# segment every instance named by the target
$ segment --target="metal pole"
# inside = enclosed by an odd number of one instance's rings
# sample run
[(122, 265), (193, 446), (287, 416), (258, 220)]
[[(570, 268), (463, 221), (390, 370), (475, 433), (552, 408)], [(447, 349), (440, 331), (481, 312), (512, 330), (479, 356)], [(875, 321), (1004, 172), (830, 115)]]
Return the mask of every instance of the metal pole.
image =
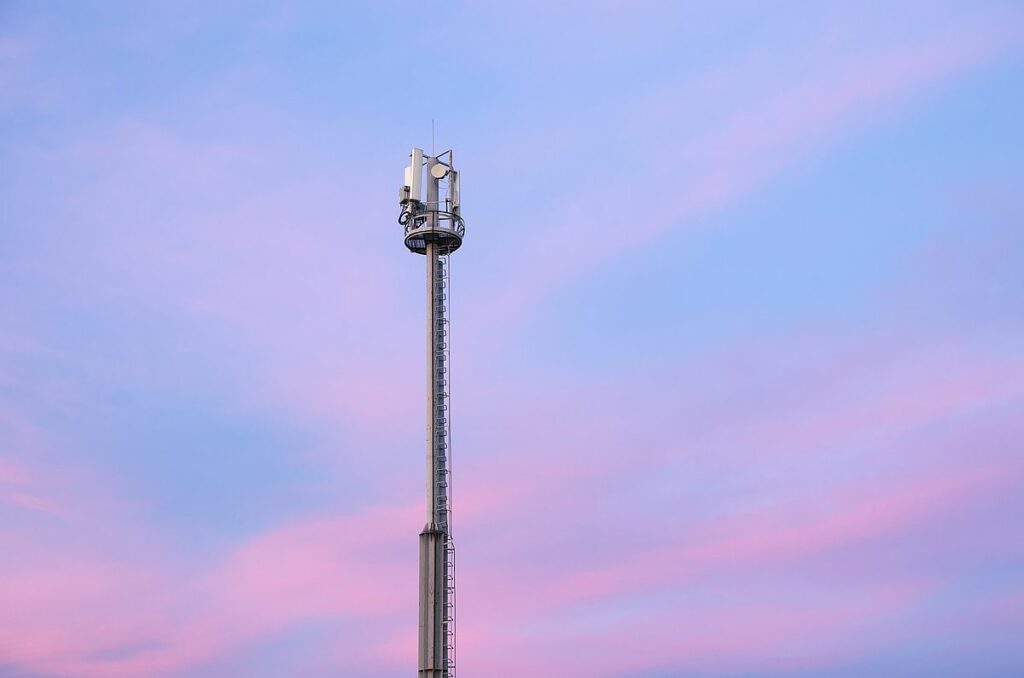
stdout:
[(427, 393), (426, 403), (427, 407), (426, 470), (426, 518), (428, 525), (437, 525), (436, 507), (437, 503), (437, 486), (436, 482), (437, 448), (435, 440), (438, 434), (436, 413), (437, 401), (436, 393), (438, 384), (436, 357), (437, 347), (438, 314), (437, 283), (439, 260), (437, 246), (433, 243), (426, 243), (427, 318), (426, 336), (427, 360)]

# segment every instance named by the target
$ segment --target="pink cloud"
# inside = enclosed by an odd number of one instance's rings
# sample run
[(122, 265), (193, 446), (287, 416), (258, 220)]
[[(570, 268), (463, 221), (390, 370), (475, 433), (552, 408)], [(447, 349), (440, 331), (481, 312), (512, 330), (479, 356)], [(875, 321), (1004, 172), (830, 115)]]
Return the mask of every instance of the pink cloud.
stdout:
[[(402, 616), (415, 596), (415, 579), (406, 561), (415, 551), (415, 534), (419, 526), (419, 506), (378, 508), (349, 516), (311, 519), (259, 535), (244, 543), (207, 571), (193, 572), (162, 563), (159, 554), (137, 554), (135, 562), (69, 552), (67, 545), (43, 555), (39, 541), (5, 538), (4, 548), (21, 552), (26, 567), (4, 566), (2, 590), (7, 605), (0, 615), (0, 649), (7, 660), (37, 670), (72, 676), (125, 676), (162, 674), (219, 657), (227, 652), (309, 620), (335, 618), (392, 620)], [(360, 648), (350, 648), (354, 657), (360, 657)]]
[[(836, 465), (851, 448), (865, 448), (858, 467), (872, 476), (929, 464), (960, 465), (960, 453), (912, 437), (942, 422), (1023, 396), (1024, 364), (1013, 357), (991, 358), (960, 344), (926, 344), (916, 338), (861, 340), (840, 350), (832, 339), (819, 336), (813, 342), (832, 349), (818, 355), (798, 337), (785, 337), (776, 346), (762, 343), (749, 347), (732, 347), (671, 370), (579, 381), (577, 387), (537, 392), (535, 380), (510, 381), (483, 400), (466, 404), (462, 414), (487, 431), (505, 431), (504, 435), (475, 436), (472, 444), (487, 444), (487, 456), (460, 460), (460, 485), (472, 507), (465, 519), (470, 525), (485, 523), (516, 505), (533, 507), (539, 498), (550, 509), (554, 501), (586, 510), (608, 499), (601, 488), (613, 477), (622, 485), (641, 478), (691, 473), (713, 463), (718, 473), (741, 474), (770, 464), (779, 471), (797, 473)], [(872, 448), (907, 440), (900, 466), (887, 459), (888, 447)], [(1006, 458), (1005, 451), (991, 450), (991, 462)], [(801, 357), (792, 364), (777, 359), (779, 354)], [(515, 422), (526, 420), (530, 427), (517, 427)], [(629, 401), (628, 412), (618, 405)]]
[(786, 605), (740, 586), (740, 595), (722, 598), (711, 605), (688, 605), (684, 601), (659, 611), (628, 612), (603, 621), (597, 611), (581, 617), (561, 619), (542, 626), (525, 625), (517, 628), (492, 628), (467, 638), (474, 650), (471, 655), (462, 654), (464, 670), (487, 675), (502, 675), (504, 671), (555, 676), (611, 676), (643, 671), (675, 671), (740, 672), (770, 669), (807, 671), (828, 668), (856, 653), (851, 646), (864, 627), (897, 614), (926, 594), (929, 586), (914, 581), (883, 586), (851, 588), (844, 593), (830, 593), (813, 604), (788, 601)]
[(67, 484), (66, 479), (57, 479), (51, 471), (29, 465), (13, 457), (0, 456), (0, 507), (6, 506), (8, 510), (12, 508), (59, 517), (70, 516), (69, 507), (59, 497), (61, 486)]
[(693, 578), (718, 567), (753, 569), (891, 535), (937, 517), (963, 501), (998, 486), (1021, 482), (1021, 468), (1012, 466), (971, 472), (959, 471), (922, 478), (902, 478), (882, 489), (858, 487), (781, 507), (720, 520), (697, 530), (694, 534), (680, 535), (677, 543), (668, 547), (634, 555), (615, 567), (582, 572), (548, 591), (553, 602), (581, 600), (633, 593), (653, 587), (682, 586)]
[[(817, 356), (793, 375), (785, 365), (753, 371), (743, 350), (726, 352), (704, 367), (728, 382), (723, 393), (744, 393), (786, 374), (771, 403), (708, 400), (714, 407), (680, 421), (679, 405), (688, 401), (677, 374), (637, 375), (523, 395), (530, 382), (505, 382), (486, 401), (466, 402), (467, 416), (503, 434), (485, 456), (461, 458), (456, 500), (457, 542), (471, 545), (460, 579), (465, 623), (463, 652), (467, 665), (493, 666), (487, 656), (497, 638), (512, 637), (523, 647), (547, 648), (566, 675), (586, 675), (591, 667), (546, 645), (529, 629), (563, 615), (577, 624), (586, 605), (606, 615), (623, 601), (683, 591), (756, 572), (800, 569), (848, 549), (916, 531), (990, 491), (1021, 482), (1021, 471), (999, 450), (967, 460), (956, 450), (906, 449), (907, 464), (898, 473), (881, 459), (863, 458), (859, 476), (840, 482), (829, 478), (813, 493), (756, 485), (749, 493), (757, 501), (707, 513), (702, 506), (674, 500), (674, 511), (697, 511), (688, 519), (658, 514), (637, 525), (625, 489), (642, 497), (650, 481), (707, 466), (687, 440), (704, 428), (703, 445), (725, 415), (734, 424), (725, 436), (732, 453), (715, 461), (719, 475), (777, 464), (782, 471), (813, 468), (815, 458), (862, 438), (866, 429), (893, 439), (961, 412), (1019, 395), (1018, 363), (981, 359), (966, 347), (921, 349), (917, 341)], [(209, 562), (177, 563), (158, 540), (140, 540), (124, 506), (109, 521), (94, 515), (88, 525), (110, 524), (122, 535), (106, 557), (101, 540), (87, 549), (14, 532), (4, 536), (3, 550), (23, 554), (24, 565), (0, 567), (11, 611), (0, 619), (0, 650), (16, 664), (70, 676), (108, 676), (174, 672), (213, 661), (314, 619), (376, 620), (379, 640), (353, 650), (360, 667), (397, 666), (410, 658), (395, 652), (408, 637), (414, 586), (415, 534), (423, 522), (419, 502), (337, 516), (314, 516), (252, 537)], [(684, 652), (667, 636), (645, 656), (693, 660), (725, 650), (711, 634)], [(773, 459), (746, 456), (744, 438), (790, 454)], [(22, 464), (3, 465), (4, 482), (24, 483), (33, 475)], [(764, 660), (760, 645), (735, 634), (736, 652)], [(610, 389), (635, 405), (627, 417), (606, 396)], [(687, 435), (677, 436), (672, 421), (684, 425)], [(612, 663), (628, 659), (597, 654)], [(532, 426), (513, 427), (525, 418)]]

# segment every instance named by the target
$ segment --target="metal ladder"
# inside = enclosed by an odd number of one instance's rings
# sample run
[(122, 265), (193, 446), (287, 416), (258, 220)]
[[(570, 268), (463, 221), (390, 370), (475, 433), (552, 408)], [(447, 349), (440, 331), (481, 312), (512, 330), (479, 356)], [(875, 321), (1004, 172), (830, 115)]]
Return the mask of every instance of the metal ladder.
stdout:
[(448, 678), (455, 678), (456, 672), (456, 596), (455, 573), (455, 547), (449, 534), (446, 544), (446, 593), (444, 622), (446, 639), (446, 650), (445, 661)]
[(433, 357), (433, 369), (435, 373), (434, 423), (436, 464), (435, 479), (435, 522), (445, 534), (445, 605), (444, 618), (446, 678), (455, 678), (456, 656), (456, 612), (455, 549), (451, 533), (451, 506), (449, 405), (450, 393), (448, 375), (450, 352), (448, 337), (448, 296), (450, 292), (450, 258), (448, 254), (438, 254), (436, 276), (434, 281), (435, 353)]

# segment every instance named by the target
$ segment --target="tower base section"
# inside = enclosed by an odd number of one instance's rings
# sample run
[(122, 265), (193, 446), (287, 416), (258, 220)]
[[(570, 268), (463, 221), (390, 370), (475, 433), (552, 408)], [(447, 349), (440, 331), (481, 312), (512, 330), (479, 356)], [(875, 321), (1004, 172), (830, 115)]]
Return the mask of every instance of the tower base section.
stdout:
[(420, 678), (447, 678), (446, 608), (446, 562), (447, 534), (429, 523), (419, 535), (420, 551), (419, 615), (419, 669), (418, 674)]

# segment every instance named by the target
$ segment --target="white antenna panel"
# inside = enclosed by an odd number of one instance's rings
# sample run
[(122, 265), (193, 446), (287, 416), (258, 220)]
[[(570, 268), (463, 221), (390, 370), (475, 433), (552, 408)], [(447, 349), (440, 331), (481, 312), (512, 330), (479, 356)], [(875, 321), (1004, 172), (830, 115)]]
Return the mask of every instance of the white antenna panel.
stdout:
[(411, 164), (407, 169), (406, 185), (410, 187), (410, 195), (411, 199), (422, 202), (422, 175), (423, 151), (415, 147), (411, 153)]

